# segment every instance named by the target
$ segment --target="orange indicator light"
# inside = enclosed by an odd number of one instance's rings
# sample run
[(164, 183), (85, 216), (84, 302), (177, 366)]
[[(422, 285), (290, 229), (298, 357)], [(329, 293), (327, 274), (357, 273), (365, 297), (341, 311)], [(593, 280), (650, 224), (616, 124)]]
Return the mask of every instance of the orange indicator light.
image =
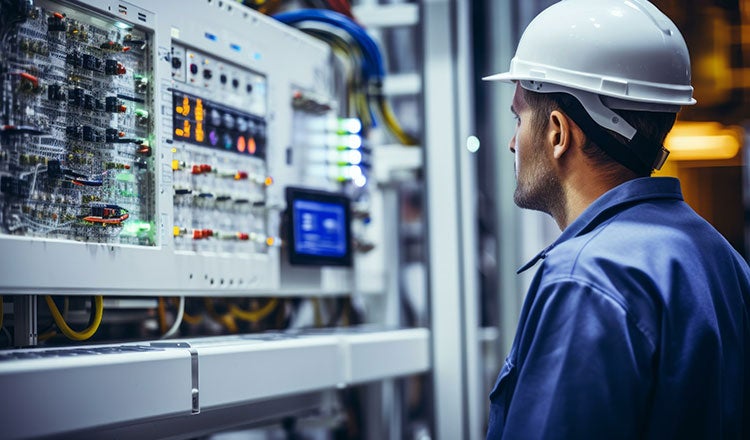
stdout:
[(183, 100), (181, 110), (177, 110), (184, 116), (187, 116), (190, 112), (190, 103), (188, 97), (184, 97)]
[(244, 153), (247, 147), (245, 137), (240, 135), (237, 139), (237, 149), (240, 153)]
[(198, 123), (199, 122), (203, 121), (204, 117), (204, 113), (203, 108), (202, 99), (198, 98), (197, 100), (196, 98), (195, 119)]
[[(198, 142), (203, 142), (205, 139), (205, 133), (203, 129), (203, 124), (200, 122), (196, 122), (195, 136), (195, 140)], [(197, 114), (197, 110), (196, 108), (196, 112)]]

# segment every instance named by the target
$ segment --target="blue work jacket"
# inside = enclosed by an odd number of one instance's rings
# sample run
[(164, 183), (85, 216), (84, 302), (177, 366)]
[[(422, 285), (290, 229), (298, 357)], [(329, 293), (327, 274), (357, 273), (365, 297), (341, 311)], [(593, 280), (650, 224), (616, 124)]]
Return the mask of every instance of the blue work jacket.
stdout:
[(514, 343), (490, 395), (491, 403), (487, 439), (733, 439), (750, 438), (750, 273), (746, 262), (711, 225), (701, 218), (683, 201), (679, 181), (671, 178), (643, 178), (627, 182), (602, 195), (565, 229), (559, 239), (518, 271), (525, 270), (542, 260), (524, 303)]

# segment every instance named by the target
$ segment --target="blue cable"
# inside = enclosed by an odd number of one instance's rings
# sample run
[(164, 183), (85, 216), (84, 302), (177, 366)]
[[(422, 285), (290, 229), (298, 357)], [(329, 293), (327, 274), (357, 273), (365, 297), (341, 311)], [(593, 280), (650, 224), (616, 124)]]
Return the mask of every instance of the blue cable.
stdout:
[(344, 15), (333, 11), (314, 9), (302, 9), (277, 14), (272, 17), (283, 23), (290, 25), (305, 21), (314, 21), (326, 23), (337, 27), (348, 33), (357, 43), (360, 47), (364, 56), (362, 71), (365, 78), (381, 80), (385, 75), (381, 54), (376, 42), (370, 37), (362, 27)]

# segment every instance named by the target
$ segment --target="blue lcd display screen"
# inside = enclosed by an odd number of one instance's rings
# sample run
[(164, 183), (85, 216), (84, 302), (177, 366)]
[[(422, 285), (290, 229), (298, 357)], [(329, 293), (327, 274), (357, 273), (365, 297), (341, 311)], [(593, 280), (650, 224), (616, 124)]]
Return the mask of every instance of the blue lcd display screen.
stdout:
[(312, 265), (319, 266), (328, 265), (351, 266), (352, 262), (350, 200), (345, 195), (299, 187), (287, 187), (286, 191), (288, 211), (288, 249), (291, 264), (300, 265)]
[(293, 205), (295, 221), (294, 226), (295, 248), (298, 253), (324, 257), (342, 257), (347, 253), (346, 222), (344, 205), (310, 200), (294, 200)]

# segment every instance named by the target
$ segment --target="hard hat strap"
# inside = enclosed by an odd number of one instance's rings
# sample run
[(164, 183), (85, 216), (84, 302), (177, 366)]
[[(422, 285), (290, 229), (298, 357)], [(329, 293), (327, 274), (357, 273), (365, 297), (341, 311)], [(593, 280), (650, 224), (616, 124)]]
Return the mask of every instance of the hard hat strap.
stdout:
[[(538, 81), (522, 80), (520, 85), (525, 89), (541, 93), (566, 93), (575, 97), (581, 105), (563, 109), (576, 123), (594, 143), (616, 161), (639, 174), (650, 174), (653, 169), (660, 169), (665, 161), (669, 153), (662, 145), (657, 145), (643, 136), (631, 125), (619, 115), (603, 103), (600, 95), (556, 84)], [(628, 141), (624, 144), (604, 129), (610, 130), (625, 137)]]
[(660, 169), (670, 152), (662, 146), (654, 144), (637, 131), (630, 140), (623, 144), (610, 133), (594, 121), (582, 106), (574, 106), (563, 110), (584, 132), (588, 138), (592, 141), (608, 155), (622, 165), (639, 174), (650, 174), (653, 169)]

